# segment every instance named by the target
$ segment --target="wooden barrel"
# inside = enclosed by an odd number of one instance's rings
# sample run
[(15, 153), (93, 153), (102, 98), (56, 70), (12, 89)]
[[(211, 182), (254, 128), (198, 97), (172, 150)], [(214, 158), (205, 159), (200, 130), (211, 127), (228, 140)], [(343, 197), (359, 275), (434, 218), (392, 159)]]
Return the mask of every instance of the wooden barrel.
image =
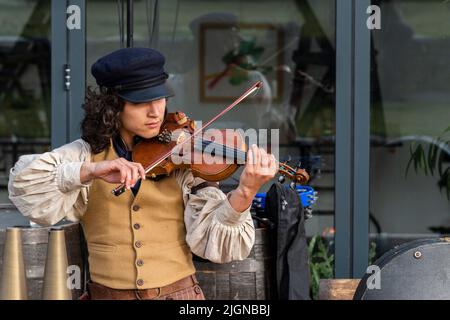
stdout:
[(255, 243), (249, 255), (246, 259), (223, 264), (218, 264), (195, 257), (194, 262), (197, 271), (196, 275), (204, 292), (206, 299), (211, 300), (267, 300), (275, 298), (275, 271), (274, 267), (275, 263), (275, 250), (274, 245), (275, 241), (272, 240), (273, 234), (267, 228), (256, 228)]
[[(11, 227), (18, 227), (22, 228), (22, 241), (24, 261), (27, 279), (28, 299), (39, 300), (42, 296), (42, 291), (44, 272), (48, 245), (49, 231), (52, 227), (30, 227), (28, 219), (22, 216), (14, 206), (9, 204), (0, 204), (0, 271), (3, 263), (3, 252), (6, 233), (6, 228)], [(65, 230), (65, 236), (68, 259), (68, 265), (76, 265), (80, 267), (80, 276), (83, 276), (83, 270), (82, 255), (80, 241), (80, 226), (76, 223), (61, 223), (56, 226)], [(74, 300), (81, 295), (81, 290), (74, 289), (72, 292)]]

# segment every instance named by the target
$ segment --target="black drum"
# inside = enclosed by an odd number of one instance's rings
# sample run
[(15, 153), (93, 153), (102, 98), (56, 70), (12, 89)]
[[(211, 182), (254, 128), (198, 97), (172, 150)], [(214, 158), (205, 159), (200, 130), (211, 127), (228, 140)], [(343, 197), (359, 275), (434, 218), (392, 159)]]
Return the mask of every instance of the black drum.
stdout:
[[(360, 282), (355, 292), (354, 300), (422, 300), (426, 299), (439, 300), (450, 300), (450, 238), (434, 238), (432, 239), (422, 239), (409, 242), (394, 248), (386, 253), (373, 264), (379, 267), (379, 286), (376, 285), (375, 276), (372, 274), (366, 274)], [(371, 285), (367, 286), (368, 279)]]

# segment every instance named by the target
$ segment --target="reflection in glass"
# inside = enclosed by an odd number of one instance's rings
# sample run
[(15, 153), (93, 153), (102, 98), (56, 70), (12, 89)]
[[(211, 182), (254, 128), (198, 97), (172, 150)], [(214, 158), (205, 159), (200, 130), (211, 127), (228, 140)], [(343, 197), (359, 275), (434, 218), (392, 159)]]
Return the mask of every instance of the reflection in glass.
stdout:
[(45, 152), (49, 148), (51, 123), (50, 84), (51, 47), (50, 40), (50, 1), (0, 0), (0, 7), (0, 202), (8, 201), (6, 189), (9, 170), (21, 154)]
[(447, 195), (450, 185), (449, 173), (450, 161), (449, 132), (444, 132), (450, 125), (450, 96), (448, 88), (450, 81), (450, 69), (448, 65), (450, 46), (448, 13), (450, 9), (450, 3), (439, 1), (372, 1), (381, 7), (382, 19), (382, 28), (372, 32), (373, 39), (372, 62), (372, 109), (371, 186), (371, 198), (370, 209), (373, 219), (379, 227), (372, 223), (371, 228), (378, 240), (377, 255), (399, 243), (421, 237), (437, 236), (450, 233), (450, 201)]

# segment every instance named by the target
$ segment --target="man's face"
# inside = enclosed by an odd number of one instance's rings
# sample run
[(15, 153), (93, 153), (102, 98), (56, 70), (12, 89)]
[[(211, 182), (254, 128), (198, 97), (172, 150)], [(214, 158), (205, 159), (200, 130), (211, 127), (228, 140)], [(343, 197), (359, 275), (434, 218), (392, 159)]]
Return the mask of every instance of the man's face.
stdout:
[(166, 106), (166, 98), (156, 100), (137, 104), (126, 101), (125, 102), (124, 108), (119, 117), (122, 125), (122, 130), (126, 130), (131, 136), (137, 135), (147, 139), (157, 136), (160, 130), (161, 125), (164, 119), (164, 115)]

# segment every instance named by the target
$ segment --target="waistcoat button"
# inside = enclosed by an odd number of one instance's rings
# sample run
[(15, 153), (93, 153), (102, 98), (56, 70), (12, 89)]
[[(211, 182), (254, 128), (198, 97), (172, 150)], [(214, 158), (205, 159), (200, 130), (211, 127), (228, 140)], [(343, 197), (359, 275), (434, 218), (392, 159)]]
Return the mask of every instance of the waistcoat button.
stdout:
[(142, 242), (140, 241), (136, 241), (135, 243), (135, 247), (139, 248), (142, 247)]
[(144, 280), (142, 279), (138, 279), (137, 282), (138, 287), (139, 286), (143, 286), (144, 282)]
[(139, 205), (133, 205), (132, 209), (134, 210), (132, 211), (137, 211), (141, 208), (140, 207)]
[(138, 267), (139, 266), (141, 266), (145, 263), (144, 262), (142, 259), (138, 259), (136, 263)]
[(141, 228), (139, 227), (141, 227), (139, 223), (135, 223), (133, 226), (135, 230), (136, 229), (137, 230)]

